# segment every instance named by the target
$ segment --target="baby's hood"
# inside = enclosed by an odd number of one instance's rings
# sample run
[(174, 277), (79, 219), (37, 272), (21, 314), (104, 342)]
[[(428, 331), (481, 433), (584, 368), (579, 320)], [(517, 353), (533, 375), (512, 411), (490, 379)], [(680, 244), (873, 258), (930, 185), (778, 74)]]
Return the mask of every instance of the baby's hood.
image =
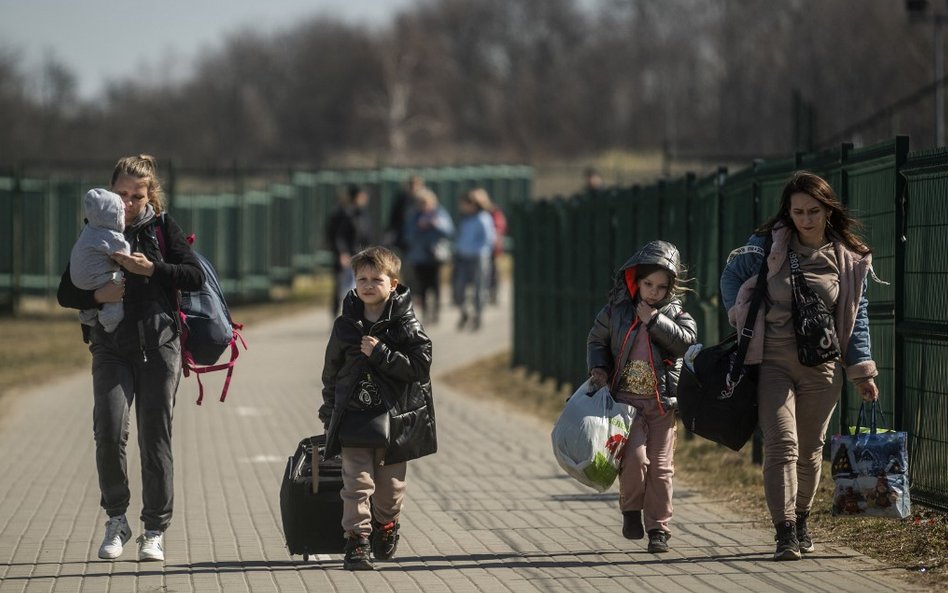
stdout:
[(124, 231), (125, 223), (125, 217), (124, 206), (121, 199), (117, 194), (101, 188), (96, 188), (88, 191), (83, 202), (85, 217), (90, 225), (106, 228), (120, 232)]

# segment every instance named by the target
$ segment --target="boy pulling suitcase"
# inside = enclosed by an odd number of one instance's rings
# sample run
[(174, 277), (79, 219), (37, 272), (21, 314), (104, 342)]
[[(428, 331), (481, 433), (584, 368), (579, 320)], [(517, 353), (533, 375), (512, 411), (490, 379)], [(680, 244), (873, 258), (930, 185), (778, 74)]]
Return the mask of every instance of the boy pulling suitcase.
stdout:
[(387, 560), (394, 556), (399, 538), (399, 517), (405, 493), (407, 461), (433, 453), (437, 450), (435, 421), (430, 382), (431, 342), (413, 312), (409, 288), (398, 283), (401, 261), (393, 252), (382, 247), (369, 247), (350, 259), (357, 286), (344, 298), (342, 315), (335, 320), (326, 351), (322, 382), (323, 405), (319, 408), (319, 418), (326, 430), (326, 457), (341, 453), (343, 514), (342, 525), (346, 538), (344, 567), (348, 570), (372, 570), (372, 559)]

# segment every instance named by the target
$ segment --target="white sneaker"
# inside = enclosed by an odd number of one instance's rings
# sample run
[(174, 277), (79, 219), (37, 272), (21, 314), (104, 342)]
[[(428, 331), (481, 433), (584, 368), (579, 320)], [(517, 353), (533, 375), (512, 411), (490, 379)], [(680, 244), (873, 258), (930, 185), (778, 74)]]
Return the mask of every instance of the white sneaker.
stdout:
[(104, 538), (98, 552), (98, 557), (102, 559), (115, 559), (121, 556), (124, 548), (124, 544), (130, 540), (132, 533), (130, 527), (124, 514), (123, 515), (112, 517), (106, 522), (106, 530)]
[(163, 532), (155, 530), (146, 530), (137, 540), (139, 544), (139, 561), (164, 561), (163, 542)]

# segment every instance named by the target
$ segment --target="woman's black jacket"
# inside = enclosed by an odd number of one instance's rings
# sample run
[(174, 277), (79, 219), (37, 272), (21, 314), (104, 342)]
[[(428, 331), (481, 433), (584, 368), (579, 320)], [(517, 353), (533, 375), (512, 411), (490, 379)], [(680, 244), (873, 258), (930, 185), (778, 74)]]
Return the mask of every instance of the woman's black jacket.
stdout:
[[(131, 228), (126, 228), (125, 235), (133, 252), (141, 252), (155, 264), (153, 276), (149, 277), (125, 272), (124, 319), (115, 331), (121, 348), (145, 351), (157, 348), (180, 335), (180, 323), (177, 311), (177, 290), (198, 290), (205, 279), (199, 263), (181, 228), (168, 214), (156, 216), (149, 212), (145, 219)], [(57, 296), (60, 306), (77, 309), (97, 308), (93, 290), (80, 290), (72, 283), (68, 263), (60, 283)], [(164, 256), (160, 248), (155, 227), (162, 223), (166, 245)]]

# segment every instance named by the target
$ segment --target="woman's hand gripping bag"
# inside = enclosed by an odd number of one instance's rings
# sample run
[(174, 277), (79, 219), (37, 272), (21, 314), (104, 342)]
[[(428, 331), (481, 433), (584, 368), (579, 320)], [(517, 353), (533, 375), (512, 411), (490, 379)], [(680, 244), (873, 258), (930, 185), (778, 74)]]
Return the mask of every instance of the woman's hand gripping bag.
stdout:
[(606, 386), (591, 394), (592, 388), (587, 380), (568, 400), (564, 409), (554, 425), (551, 436), (554, 454), (559, 465), (572, 477), (581, 483), (600, 492), (606, 491), (613, 483), (617, 477), (622, 455), (636, 411), (632, 406), (616, 402)]

